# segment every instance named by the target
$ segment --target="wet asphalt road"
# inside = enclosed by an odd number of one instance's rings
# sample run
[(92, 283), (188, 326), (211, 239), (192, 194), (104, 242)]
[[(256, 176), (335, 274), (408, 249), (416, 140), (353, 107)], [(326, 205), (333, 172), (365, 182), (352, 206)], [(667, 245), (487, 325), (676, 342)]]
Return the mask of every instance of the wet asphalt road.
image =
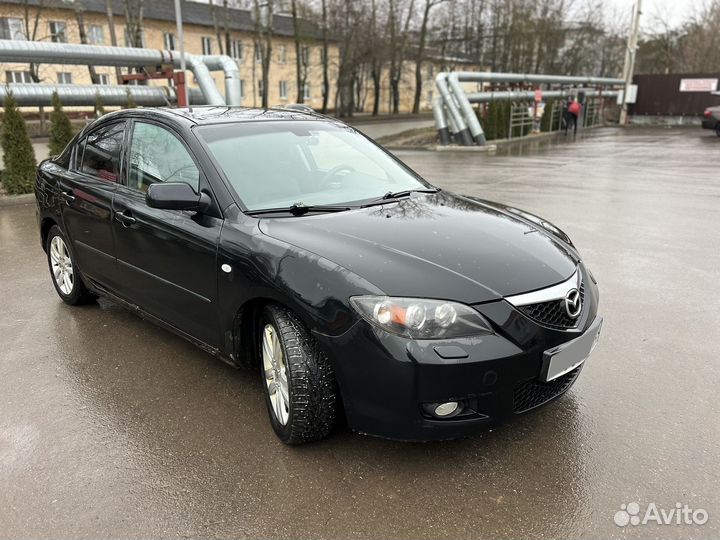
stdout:
[[(52, 288), (31, 205), (0, 208), (0, 537), (63, 537), (462, 538), (489, 537), (720, 537), (720, 406), (717, 344), (720, 340), (720, 311), (716, 292), (720, 270), (720, 182), (718, 173), (719, 139), (696, 129), (603, 129), (572, 142), (534, 142), (494, 156), (467, 153), (399, 152), (402, 158), (439, 186), (516, 205), (547, 217), (570, 233), (600, 282), (604, 337), (573, 389), (554, 404), (497, 429), (466, 440), (427, 444), (404, 444), (340, 432), (327, 441), (298, 448), (283, 447), (270, 429), (256, 374), (233, 370), (177, 337), (107, 302), (76, 309), (62, 304)], [(706, 525), (616, 527), (612, 518), (622, 503), (634, 502), (672, 509), (677, 502), (708, 511)]]

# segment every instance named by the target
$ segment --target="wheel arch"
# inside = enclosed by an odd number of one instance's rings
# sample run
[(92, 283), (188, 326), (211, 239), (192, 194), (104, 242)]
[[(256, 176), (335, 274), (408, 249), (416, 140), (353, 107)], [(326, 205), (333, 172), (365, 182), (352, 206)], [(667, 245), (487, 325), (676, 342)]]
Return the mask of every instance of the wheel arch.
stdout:
[(312, 327), (308, 322), (308, 317), (295, 307), (274, 296), (264, 295), (248, 299), (236, 310), (232, 326), (232, 352), (234, 362), (242, 368), (255, 369), (259, 360), (257, 354), (258, 338), (262, 312), (265, 306), (272, 304), (280, 306), (293, 314), (312, 332)]
[(60, 226), (56, 219), (52, 217), (45, 217), (41, 220), (40, 227), (40, 231), (42, 247), (44, 251), (47, 251), (47, 240), (50, 229), (54, 226)]

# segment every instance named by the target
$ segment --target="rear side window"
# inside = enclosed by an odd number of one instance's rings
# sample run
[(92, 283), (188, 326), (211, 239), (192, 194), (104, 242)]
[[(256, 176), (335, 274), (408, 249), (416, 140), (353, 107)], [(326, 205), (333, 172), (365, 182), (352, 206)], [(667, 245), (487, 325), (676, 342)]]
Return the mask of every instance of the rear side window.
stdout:
[(85, 140), (84, 149), (82, 153), (80, 170), (84, 173), (109, 182), (118, 182), (120, 175), (120, 165), (124, 133), (125, 123), (121, 122), (102, 127), (89, 134)]
[(151, 184), (159, 182), (183, 182), (192, 186), (197, 193), (199, 189), (199, 170), (185, 146), (175, 135), (166, 129), (156, 125), (142, 122), (135, 122), (132, 137), (128, 165), (128, 183), (129, 187), (145, 192)]

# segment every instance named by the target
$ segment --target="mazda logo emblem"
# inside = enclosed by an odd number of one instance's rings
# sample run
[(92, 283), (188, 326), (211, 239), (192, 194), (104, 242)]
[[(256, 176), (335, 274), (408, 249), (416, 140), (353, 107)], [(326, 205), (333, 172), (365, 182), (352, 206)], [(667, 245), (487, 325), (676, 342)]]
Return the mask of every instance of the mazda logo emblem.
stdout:
[(578, 317), (582, 309), (582, 300), (579, 291), (573, 287), (566, 295), (564, 299), (565, 308), (568, 315), (573, 319)]

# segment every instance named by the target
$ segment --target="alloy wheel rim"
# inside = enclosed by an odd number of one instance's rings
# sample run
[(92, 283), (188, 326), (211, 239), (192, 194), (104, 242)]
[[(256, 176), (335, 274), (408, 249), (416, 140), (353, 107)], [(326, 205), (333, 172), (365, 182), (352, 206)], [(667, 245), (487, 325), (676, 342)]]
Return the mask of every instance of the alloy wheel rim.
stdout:
[(71, 294), (74, 284), (74, 273), (72, 261), (67, 247), (63, 239), (59, 236), (56, 236), (51, 240), (50, 253), (51, 266), (55, 282), (60, 291), (65, 295)]
[(290, 412), (289, 391), (286, 362), (276, 329), (270, 324), (266, 324), (263, 330), (262, 350), (264, 377), (274, 416), (281, 425), (286, 425), (288, 421)]

